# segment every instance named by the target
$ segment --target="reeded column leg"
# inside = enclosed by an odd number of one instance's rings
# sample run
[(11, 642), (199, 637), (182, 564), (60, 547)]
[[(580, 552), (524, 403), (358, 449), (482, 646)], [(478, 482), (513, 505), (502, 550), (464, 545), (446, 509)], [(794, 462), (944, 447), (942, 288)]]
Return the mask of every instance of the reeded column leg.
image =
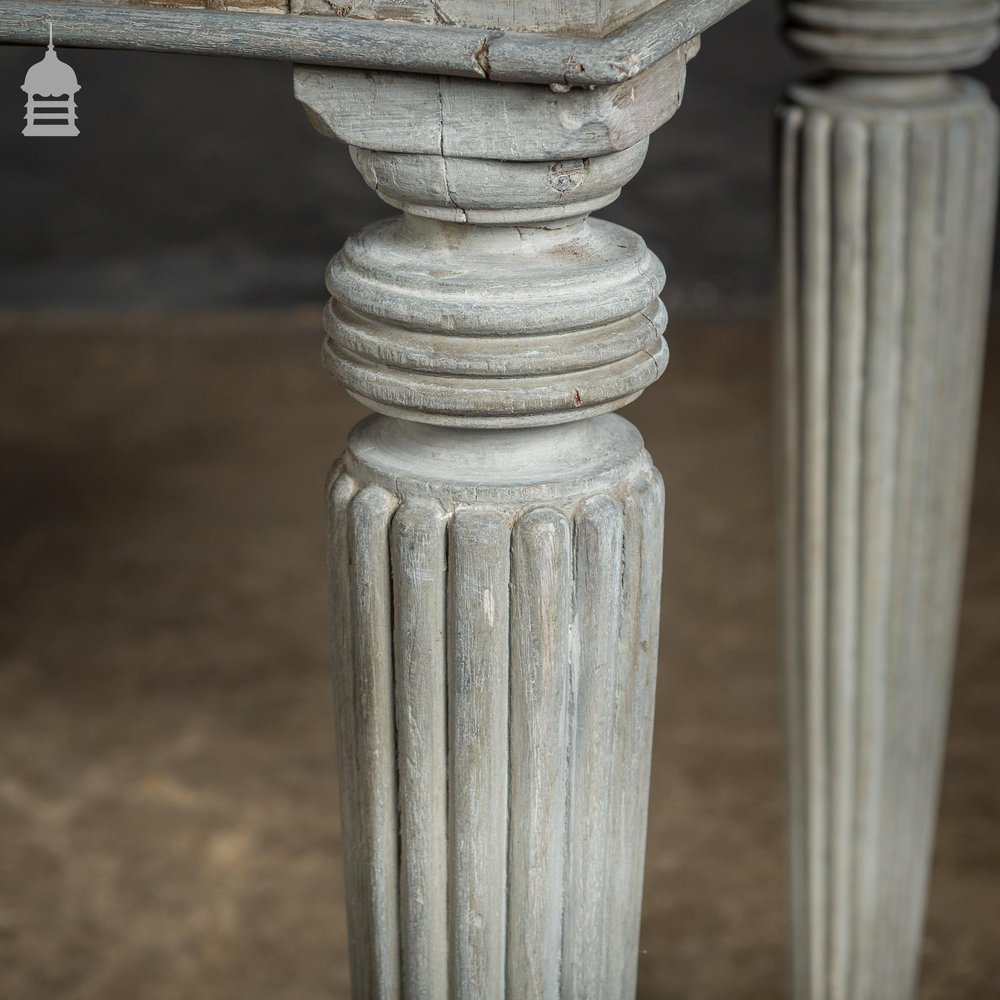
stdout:
[(367, 183), (404, 214), (373, 225), (348, 241), (328, 270), (325, 361), (351, 393), (379, 412), (355, 429), (330, 481), (330, 568), (333, 584), (334, 664), (353, 992), (357, 1000), (584, 1000), (627, 1000), (634, 997), (655, 685), (662, 536), (663, 487), (635, 428), (611, 412), (638, 395), (666, 365), (663, 269), (636, 234), (587, 216), (613, 199), (642, 163), (648, 132), (677, 107), (691, 45), (620, 88), (555, 94), (544, 88), (339, 70), (297, 69), (296, 91), (321, 131), (346, 140)]
[(782, 151), (780, 368), (784, 398), (786, 643), (791, 790), (793, 996), (798, 1000), (909, 1000), (914, 996), (944, 748), (971, 479), (997, 183), (997, 115), (982, 87), (948, 70), (981, 61), (996, 42), (992, 5), (897, 1), (846, 6), (807, 0), (789, 5), (788, 40), (833, 69), (826, 81), (792, 88), (780, 118)]

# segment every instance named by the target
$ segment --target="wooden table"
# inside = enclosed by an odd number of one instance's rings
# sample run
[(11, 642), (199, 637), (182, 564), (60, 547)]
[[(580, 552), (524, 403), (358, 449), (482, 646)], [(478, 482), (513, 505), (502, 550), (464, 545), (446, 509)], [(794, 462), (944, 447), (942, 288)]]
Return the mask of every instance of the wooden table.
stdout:
[[(677, 110), (700, 35), (742, 0), (356, 0), (235, 4), (0, 3), (0, 40), (43, 45), (52, 19), (57, 44), (277, 58), (295, 63), (295, 93), (320, 132), (347, 143), (363, 179), (400, 214), (357, 233), (329, 264), (325, 364), (375, 414), (356, 428), (329, 479), (334, 670), (353, 989), (356, 998), (625, 1000), (635, 995), (661, 575), (663, 487), (635, 427), (613, 413), (659, 378), (667, 362), (662, 267), (636, 234), (593, 217), (641, 167), (649, 135)], [(983, 61), (997, 43), (997, 0), (791, 0), (785, 35), (826, 71), (818, 81), (792, 87), (781, 113), (777, 384), (783, 401), (785, 614), (792, 827), (793, 995), (796, 1000), (907, 1000), (914, 996), (945, 730), (972, 466), (997, 178), (997, 114), (981, 87), (952, 71)]]

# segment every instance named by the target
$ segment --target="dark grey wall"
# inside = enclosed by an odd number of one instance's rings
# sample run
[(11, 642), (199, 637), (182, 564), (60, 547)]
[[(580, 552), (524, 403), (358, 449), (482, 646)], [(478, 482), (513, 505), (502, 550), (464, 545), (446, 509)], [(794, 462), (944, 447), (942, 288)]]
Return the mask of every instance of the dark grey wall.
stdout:
[[(119, 308), (177, 309), (320, 301), (324, 264), (349, 232), (391, 211), (368, 190), (352, 168), (346, 148), (316, 135), (291, 96), (291, 69), (282, 64), (136, 53), (62, 50), (84, 86), (79, 96), (79, 139), (23, 138), (23, 74), (42, 49), (0, 47), (0, 308), (101, 306)], [(617, 203), (601, 213), (639, 231), (668, 266), (668, 306), (713, 312), (764, 311), (769, 287), (772, 108), (786, 82), (809, 71), (777, 41), (777, 9), (767, 0), (756, 0), (704, 36), (702, 52), (690, 67), (687, 95), (676, 118), (654, 136), (646, 166)]]

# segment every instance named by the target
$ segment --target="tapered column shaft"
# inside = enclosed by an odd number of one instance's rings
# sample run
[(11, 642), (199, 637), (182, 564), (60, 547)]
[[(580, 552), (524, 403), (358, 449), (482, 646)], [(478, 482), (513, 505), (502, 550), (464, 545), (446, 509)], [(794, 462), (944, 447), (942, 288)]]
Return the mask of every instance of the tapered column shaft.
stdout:
[[(341, 727), (342, 804), (355, 996), (552, 997), (626, 997), (634, 994), (658, 615), (663, 489), (635, 431), (622, 419), (607, 415), (581, 427), (568, 454), (564, 431), (517, 431), (541, 438), (565, 463), (548, 490), (474, 487), (438, 482), (451, 499), (428, 500), (386, 487), (401, 430), (387, 417), (361, 425), (331, 482), (331, 560), (336, 635), (335, 693)], [(487, 479), (474, 443), (463, 456), (471, 477)], [(587, 470), (591, 445), (605, 448), (603, 468)], [(429, 427), (424, 433), (428, 453), (436, 448), (440, 433)], [(607, 628), (591, 648), (583, 646), (598, 625)]]
[(353, 236), (329, 266), (324, 360), (351, 393), (379, 412), (354, 430), (329, 487), (334, 670), (353, 994), (357, 1000), (628, 1000), (635, 994), (657, 655), (664, 489), (635, 428), (611, 412), (637, 396), (667, 365), (662, 267), (637, 235), (589, 215), (613, 199), (642, 163), (649, 132), (677, 107), (692, 44), (613, 92), (577, 91), (299, 68), (296, 91), (321, 131), (351, 141), (353, 161), (380, 196), (403, 212)]
[[(790, 4), (789, 39), (836, 70), (824, 83), (793, 87), (781, 115), (781, 225), (780, 371), (784, 410), (786, 647), (791, 795), (791, 859), (793, 994), (796, 1000), (910, 1000), (915, 991), (945, 735), (970, 490), (997, 180), (997, 115), (982, 87), (946, 71), (980, 59), (994, 42), (991, 8), (963, 8), (950, 26), (948, 4), (874, 3), (836, 11), (830, 4)], [(854, 18), (855, 35), (834, 31)]]

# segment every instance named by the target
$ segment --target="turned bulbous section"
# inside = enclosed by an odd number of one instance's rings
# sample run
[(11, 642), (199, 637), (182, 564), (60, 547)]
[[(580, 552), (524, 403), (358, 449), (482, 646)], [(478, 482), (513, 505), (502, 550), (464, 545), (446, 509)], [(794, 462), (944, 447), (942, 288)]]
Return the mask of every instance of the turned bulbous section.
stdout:
[(648, 143), (644, 141), (629, 149), (601, 156), (563, 161), (505, 162), (353, 149), (352, 154), (368, 184), (405, 214), (373, 224), (350, 239), (328, 266), (327, 285), (332, 297), (325, 316), (325, 363), (351, 394), (378, 412), (423, 422), (478, 427), (534, 426), (572, 421), (624, 406), (657, 378), (667, 364), (666, 311), (658, 296), (664, 284), (664, 268), (637, 235), (615, 224), (587, 218), (587, 213), (612, 201), (641, 164)]
[(663, 336), (668, 316), (658, 297), (664, 283), (663, 267), (636, 234), (588, 215), (613, 201), (644, 160), (650, 133), (675, 113), (683, 94), (687, 62), (699, 49), (694, 38), (630, 80), (612, 86), (556, 92), (547, 87), (394, 73), (296, 67), (296, 95), (321, 133), (346, 142), (365, 181), (403, 216), (376, 223), (350, 239), (328, 268), (327, 285), (332, 297), (325, 315), (324, 363), (354, 397), (381, 414), (424, 423), (472, 428), (510, 428), (565, 424), (614, 410), (631, 401), (662, 374), (669, 356)]

